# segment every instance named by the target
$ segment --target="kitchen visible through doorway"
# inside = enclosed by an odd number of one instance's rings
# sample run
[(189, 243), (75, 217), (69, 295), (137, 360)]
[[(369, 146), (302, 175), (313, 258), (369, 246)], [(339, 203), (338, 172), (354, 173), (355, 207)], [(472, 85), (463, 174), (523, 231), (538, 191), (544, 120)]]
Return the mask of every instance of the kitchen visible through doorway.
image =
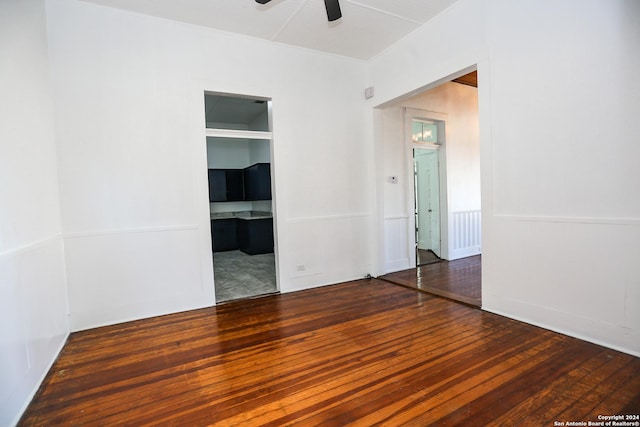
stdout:
[(276, 252), (274, 232), (272, 173), (270, 100), (265, 99), (206, 93), (205, 98), (206, 134), (211, 236), (216, 303), (271, 294), (278, 292), (276, 265)]

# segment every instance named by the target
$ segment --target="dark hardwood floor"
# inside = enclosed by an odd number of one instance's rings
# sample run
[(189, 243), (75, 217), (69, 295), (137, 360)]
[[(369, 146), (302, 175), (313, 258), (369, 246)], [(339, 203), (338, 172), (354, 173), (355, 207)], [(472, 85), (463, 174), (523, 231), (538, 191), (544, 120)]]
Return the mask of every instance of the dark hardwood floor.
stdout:
[(443, 260), (439, 262), (420, 266), (416, 268), (388, 274), (380, 278), (390, 282), (447, 298), (481, 308), (481, 254), (453, 261)]
[(442, 260), (431, 250), (416, 249), (416, 265), (420, 266), (439, 262)]
[(457, 425), (480, 426), (553, 426), (555, 421), (597, 421), (597, 415), (640, 414), (640, 359), (599, 346), (376, 279), (370, 279), (282, 295), (229, 303), (221, 306), (121, 324), (72, 334), (19, 425), (29, 426), (86, 425), (265, 426), (305, 425), (312, 426), (377, 425), (398, 426)]

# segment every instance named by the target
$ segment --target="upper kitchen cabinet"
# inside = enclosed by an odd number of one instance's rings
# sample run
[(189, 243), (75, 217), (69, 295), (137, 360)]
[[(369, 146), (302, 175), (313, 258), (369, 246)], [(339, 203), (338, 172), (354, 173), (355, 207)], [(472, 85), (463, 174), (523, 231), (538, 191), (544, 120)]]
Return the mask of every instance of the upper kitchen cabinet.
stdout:
[(271, 191), (270, 163), (258, 163), (244, 169), (244, 184), (245, 200), (271, 200), (272, 196)]
[(209, 188), (210, 202), (241, 201), (245, 199), (244, 194), (244, 178), (242, 170), (230, 169), (209, 169)]
[(205, 110), (206, 128), (211, 129), (226, 129), (244, 131), (269, 132), (268, 107), (268, 100), (252, 99), (211, 94), (205, 94)]
[(210, 202), (226, 201), (226, 175), (225, 170), (221, 169), (208, 169), (209, 193), (209, 198)]
[(243, 175), (242, 171), (236, 170), (226, 170), (226, 179), (227, 201), (240, 201), (245, 200), (244, 193), (244, 182)]

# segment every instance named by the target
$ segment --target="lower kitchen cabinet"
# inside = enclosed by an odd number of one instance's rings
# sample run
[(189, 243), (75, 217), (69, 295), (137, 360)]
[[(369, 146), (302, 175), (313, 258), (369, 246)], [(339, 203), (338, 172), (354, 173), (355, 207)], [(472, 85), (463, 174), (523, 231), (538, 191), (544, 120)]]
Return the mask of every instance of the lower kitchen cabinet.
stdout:
[(273, 218), (261, 218), (248, 220), (240, 219), (237, 220), (237, 230), (238, 248), (245, 253), (252, 255), (270, 253), (274, 253), (273, 222)]
[(212, 246), (213, 252), (218, 252), (234, 250), (238, 250), (237, 227), (237, 220), (234, 218), (228, 218), (222, 219), (211, 220), (211, 224)]

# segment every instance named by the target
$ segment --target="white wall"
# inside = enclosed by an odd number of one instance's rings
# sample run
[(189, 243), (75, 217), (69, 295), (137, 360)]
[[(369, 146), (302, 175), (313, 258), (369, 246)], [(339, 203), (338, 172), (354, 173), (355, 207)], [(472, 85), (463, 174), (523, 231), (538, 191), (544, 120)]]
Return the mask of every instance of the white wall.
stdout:
[(46, 27), (44, 2), (35, 0), (23, 1), (0, 1), (0, 127), (0, 425), (7, 426), (16, 422), (55, 359), (68, 334), (63, 241), (61, 235), (53, 115), (47, 53)]
[[(640, 112), (640, 81), (634, 77), (640, 63), (640, 28), (636, 23), (640, 12), (640, 2), (629, 0), (547, 1), (463, 0), (370, 62), (367, 82), (376, 86), (376, 103), (380, 104), (436, 83), (465, 68), (478, 64), (483, 225), (483, 308), (632, 353), (640, 354), (640, 227), (640, 200), (637, 189), (640, 173), (636, 163), (640, 155), (640, 131), (634, 119)], [(415, 55), (429, 45), (430, 55)]]
[(235, 168), (242, 169), (257, 163), (270, 163), (270, 140), (254, 140), (229, 138), (207, 137), (207, 162), (208, 168)]
[(269, 141), (261, 140), (249, 140), (249, 164), (262, 163), (270, 163), (271, 159), (270, 150), (270, 146)]
[(365, 63), (357, 61), (71, 0), (48, 0), (47, 5), (59, 155), (62, 221), (66, 245), (71, 329), (76, 330), (148, 316), (212, 305), (214, 299), (210, 244), (203, 92), (208, 91), (259, 96), (273, 99), (273, 144), (272, 153), (280, 289), (285, 292), (361, 277), (370, 270), (367, 228), (370, 202), (366, 174), (371, 166), (365, 157), (363, 81)]
[(249, 166), (250, 160), (250, 151), (249, 140), (245, 139), (219, 138), (207, 137), (207, 166), (211, 169), (229, 168), (234, 169), (241, 169)]

